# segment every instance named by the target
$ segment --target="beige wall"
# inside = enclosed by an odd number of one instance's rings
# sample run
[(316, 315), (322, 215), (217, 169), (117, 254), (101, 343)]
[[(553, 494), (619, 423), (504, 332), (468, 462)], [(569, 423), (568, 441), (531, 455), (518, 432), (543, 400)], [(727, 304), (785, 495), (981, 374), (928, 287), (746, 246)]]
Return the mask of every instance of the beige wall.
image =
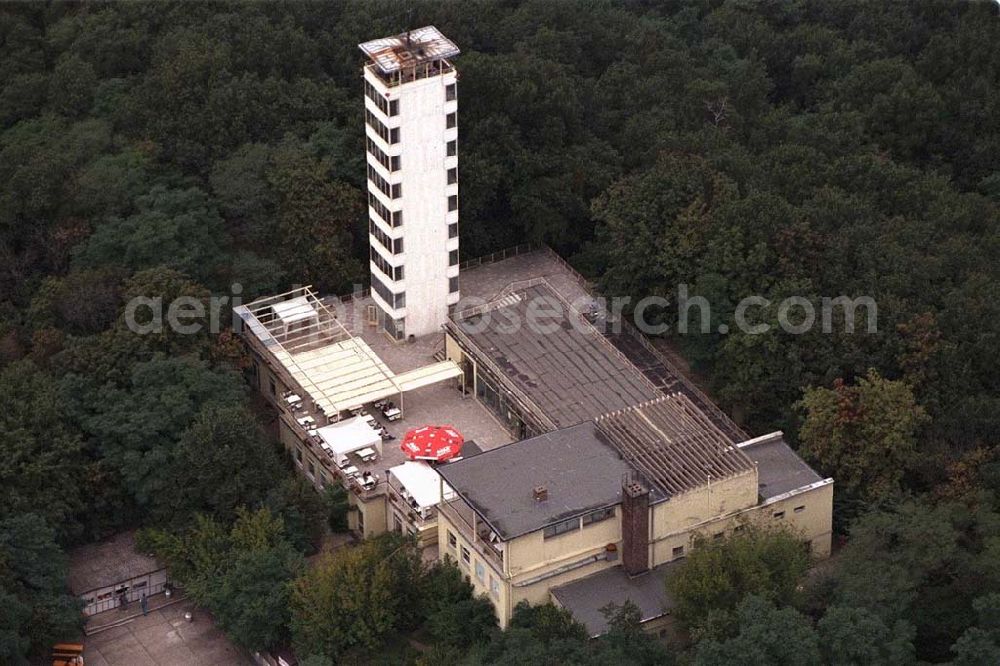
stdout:
[[(502, 569), (491, 559), (479, 553), (470, 540), (471, 535), (463, 531), (443, 512), (439, 512), (437, 521), (439, 557), (442, 559), (449, 558), (455, 562), (474, 588), (474, 595), (484, 594), (493, 602), (501, 628), (506, 628), (513, 607), (510, 596), (510, 585)], [(465, 562), (461, 554), (463, 546), (469, 553), (469, 562)], [(482, 566), (483, 576), (481, 581), (477, 573), (477, 563)], [(450, 545), (449, 533), (455, 537), (455, 546)], [(494, 580), (496, 585), (491, 585)]]
[(704, 528), (709, 524), (724, 521), (738, 512), (756, 505), (758, 498), (758, 476), (756, 467), (742, 474), (714, 482), (710, 484), (676, 496), (653, 505), (651, 514), (650, 565), (656, 566), (680, 557), (683, 553), (674, 554), (674, 549), (682, 547), (687, 551), (692, 533)]

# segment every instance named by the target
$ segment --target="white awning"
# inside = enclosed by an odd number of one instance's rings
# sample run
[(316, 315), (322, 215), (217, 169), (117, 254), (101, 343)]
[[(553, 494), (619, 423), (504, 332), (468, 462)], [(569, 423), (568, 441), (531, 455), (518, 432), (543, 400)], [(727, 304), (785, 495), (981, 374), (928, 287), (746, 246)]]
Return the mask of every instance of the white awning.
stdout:
[(344, 460), (347, 454), (369, 447), (374, 448), (381, 456), (382, 450), (382, 442), (380, 434), (368, 424), (364, 418), (359, 416), (328, 425), (318, 429), (317, 434), (329, 448), (334, 458), (338, 463)]
[(441, 490), (444, 486), (444, 499), (452, 499), (454, 495), (453, 490), (443, 481), (441, 476), (429, 465), (423, 462), (407, 462), (389, 469), (389, 473), (404, 487), (421, 509), (435, 506), (442, 501)]
[(402, 391), (409, 391), (460, 376), (464, 373), (454, 361), (446, 360), (400, 374), (394, 378)]
[(316, 310), (304, 295), (270, 305), (275, 315), (281, 322), (285, 326), (294, 323), (318, 318), (318, 314)]

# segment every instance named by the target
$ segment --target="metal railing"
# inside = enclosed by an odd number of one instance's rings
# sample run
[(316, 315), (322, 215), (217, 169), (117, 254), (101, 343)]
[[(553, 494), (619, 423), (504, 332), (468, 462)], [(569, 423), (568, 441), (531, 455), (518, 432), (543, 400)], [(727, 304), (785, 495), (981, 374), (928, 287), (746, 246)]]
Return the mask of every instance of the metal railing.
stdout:
[(522, 254), (526, 254), (537, 250), (539, 247), (532, 243), (524, 243), (508, 248), (503, 249), (492, 253), (464, 261), (459, 264), (459, 269), (464, 270), (468, 268), (494, 263)]

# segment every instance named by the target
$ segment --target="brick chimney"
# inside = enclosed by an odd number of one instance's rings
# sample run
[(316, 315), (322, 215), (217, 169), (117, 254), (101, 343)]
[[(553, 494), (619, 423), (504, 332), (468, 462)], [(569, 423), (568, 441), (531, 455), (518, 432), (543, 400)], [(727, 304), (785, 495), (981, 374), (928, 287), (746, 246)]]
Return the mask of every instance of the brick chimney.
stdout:
[(630, 577), (647, 571), (649, 567), (649, 488), (636, 471), (630, 471), (623, 476), (622, 483), (622, 567)]

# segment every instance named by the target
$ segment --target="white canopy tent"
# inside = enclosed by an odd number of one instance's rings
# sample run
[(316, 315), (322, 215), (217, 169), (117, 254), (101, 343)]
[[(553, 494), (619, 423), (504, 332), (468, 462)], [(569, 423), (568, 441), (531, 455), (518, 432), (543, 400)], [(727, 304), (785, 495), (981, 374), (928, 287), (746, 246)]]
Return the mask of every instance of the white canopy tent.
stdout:
[(379, 432), (370, 426), (364, 418), (359, 416), (331, 424), (317, 430), (317, 434), (325, 444), (323, 448), (327, 450), (339, 466), (346, 461), (347, 454), (369, 447), (375, 449), (381, 457), (382, 451), (382, 441)]
[(281, 324), (286, 335), (290, 332), (295, 330), (297, 324), (311, 326), (318, 323), (319, 315), (316, 309), (304, 295), (271, 305), (274, 315)]
[(417, 504), (419, 508), (424, 509), (436, 506), (444, 499), (454, 499), (454, 492), (442, 479), (440, 475), (428, 464), (424, 462), (406, 462), (388, 470), (390, 474), (398, 480), (400, 484)]

